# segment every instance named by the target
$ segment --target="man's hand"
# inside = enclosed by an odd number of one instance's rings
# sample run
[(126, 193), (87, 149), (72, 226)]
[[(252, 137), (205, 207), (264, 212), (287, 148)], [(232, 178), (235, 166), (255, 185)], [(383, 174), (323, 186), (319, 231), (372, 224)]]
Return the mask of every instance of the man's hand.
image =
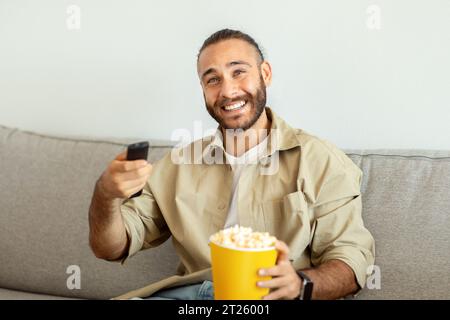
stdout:
[(124, 151), (115, 158), (109, 165), (100, 178), (98, 184), (104, 196), (109, 199), (121, 198), (120, 199), (128, 198), (135, 193), (139, 191), (143, 188), (151, 173), (153, 167), (145, 160), (126, 161), (126, 151)]
[[(355, 276), (353, 269), (344, 262), (340, 260), (333, 259), (327, 261), (316, 267), (303, 270), (314, 283), (314, 287), (312, 299), (337, 299), (356, 292), (360, 289)], [(302, 284), (301, 280), (294, 269), (288, 258), (289, 250), (288, 246), (282, 241), (276, 241), (276, 248), (278, 251), (277, 265), (272, 268), (259, 270), (259, 275), (264, 276), (273, 276), (271, 280), (257, 282), (258, 287), (270, 288), (271, 292), (262, 299), (266, 300), (279, 299), (293, 299), (299, 296)]]
[(284, 299), (293, 299), (300, 295), (301, 281), (295, 270), (289, 260), (288, 256), (289, 252), (289, 248), (284, 242), (277, 240), (276, 245), (275, 246), (278, 252), (277, 263), (275, 267), (266, 269), (259, 269), (259, 276), (272, 276), (272, 280), (262, 281), (258, 281), (257, 286), (265, 288), (271, 288), (271, 292), (262, 298), (265, 300)]

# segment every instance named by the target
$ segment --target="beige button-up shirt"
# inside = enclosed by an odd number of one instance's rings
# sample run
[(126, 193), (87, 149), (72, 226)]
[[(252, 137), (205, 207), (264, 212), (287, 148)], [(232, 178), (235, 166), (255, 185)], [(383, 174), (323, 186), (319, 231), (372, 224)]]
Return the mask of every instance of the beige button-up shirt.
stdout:
[[(359, 287), (364, 287), (368, 267), (374, 263), (374, 238), (364, 226), (361, 214), (362, 209), (360, 188), (362, 172), (344, 153), (328, 142), (311, 135), (300, 129), (293, 129), (270, 109), (265, 108), (271, 123), (267, 152), (255, 163), (246, 166), (239, 180), (238, 197), (238, 216), (240, 225), (251, 228), (256, 231), (265, 231), (285, 242), (290, 247), (290, 258), (296, 270), (319, 265), (331, 259), (341, 260), (353, 268)], [(189, 284), (211, 279), (209, 237), (224, 227), (230, 202), (233, 174), (223, 155), (223, 145), (218, 142), (216, 135), (194, 142), (186, 147), (176, 148), (153, 165), (153, 171), (140, 197), (125, 201), (120, 208), (130, 242), (128, 257), (141, 250), (158, 246), (172, 236), (174, 247), (181, 260), (176, 275), (125, 294), (117, 298), (146, 297), (163, 288)]]

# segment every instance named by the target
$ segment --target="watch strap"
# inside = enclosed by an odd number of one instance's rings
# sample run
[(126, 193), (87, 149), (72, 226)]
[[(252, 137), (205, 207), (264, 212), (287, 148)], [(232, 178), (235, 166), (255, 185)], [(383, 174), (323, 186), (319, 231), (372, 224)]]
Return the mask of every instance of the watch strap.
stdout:
[(298, 299), (303, 300), (311, 300), (313, 287), (313, 283), (311, 279), (303, 272), (299, 270), (295, 271), (302, 280), (302, 286), (299, 297)]

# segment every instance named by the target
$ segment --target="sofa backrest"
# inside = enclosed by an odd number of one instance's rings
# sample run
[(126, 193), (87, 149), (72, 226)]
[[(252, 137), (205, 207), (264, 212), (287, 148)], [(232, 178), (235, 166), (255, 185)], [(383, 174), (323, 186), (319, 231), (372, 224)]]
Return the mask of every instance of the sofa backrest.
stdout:
[[(357, 297), (363, 299), (450, 299), (450, 151), (402, 150), (346, 150), (347, 155), (363, 170), (364, 175), (362, 183), (363, 217), (366, 225), (375, 238), (376, 255), (374, 274), (369, 280), (369, 286)], [(376, 272), (381, 276), (381, 287), (377, 290)]]
[[(88, 209), (95, 182), (108, 163), (132, 141), (114, 142), (52, 137), (25, 132), (0, 126), (0, 287), (62, 296), (86, 298), (110, 298), (172, 275), (175, 271), (178, 261), (170, 240), (155, 249), (143, 251), (122, 265), (97, 259), (90, 250), (88, 243)], [(349, 150), (348, 155), (364, 172), (362, 187), (364, 208), (363, 215), (367, 227), (374, 235), (376, 242), (376, 261), (375, 274), (369, 281), (369, 289), (363, 290), (358, 297), (363, 299), (382, 298), (450, 298), (450, 249), (450, 151), (400, 151), (378, 150), (367, 151)], [(150, 141), (149, 159), (153, 162), (170, 150), (170, 145)], [(69, 289), (67, 282), (73, 270), (71, 266), (79, 267), (81, 274), (81, 289)], [(379, 270), (381, 289), (377, 289)]]

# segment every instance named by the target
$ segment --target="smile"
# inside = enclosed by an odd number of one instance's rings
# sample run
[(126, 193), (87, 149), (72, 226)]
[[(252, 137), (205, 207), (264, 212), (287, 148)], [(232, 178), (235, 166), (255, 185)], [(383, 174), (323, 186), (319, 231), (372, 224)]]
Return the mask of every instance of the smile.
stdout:
[(239, 109), (243, 107), (246, 103), (247, 102), (243, 100), (238, 102), (237, 102), (231, 105), (223, 106), (222, 108), (227, 111), (230, 111)]

